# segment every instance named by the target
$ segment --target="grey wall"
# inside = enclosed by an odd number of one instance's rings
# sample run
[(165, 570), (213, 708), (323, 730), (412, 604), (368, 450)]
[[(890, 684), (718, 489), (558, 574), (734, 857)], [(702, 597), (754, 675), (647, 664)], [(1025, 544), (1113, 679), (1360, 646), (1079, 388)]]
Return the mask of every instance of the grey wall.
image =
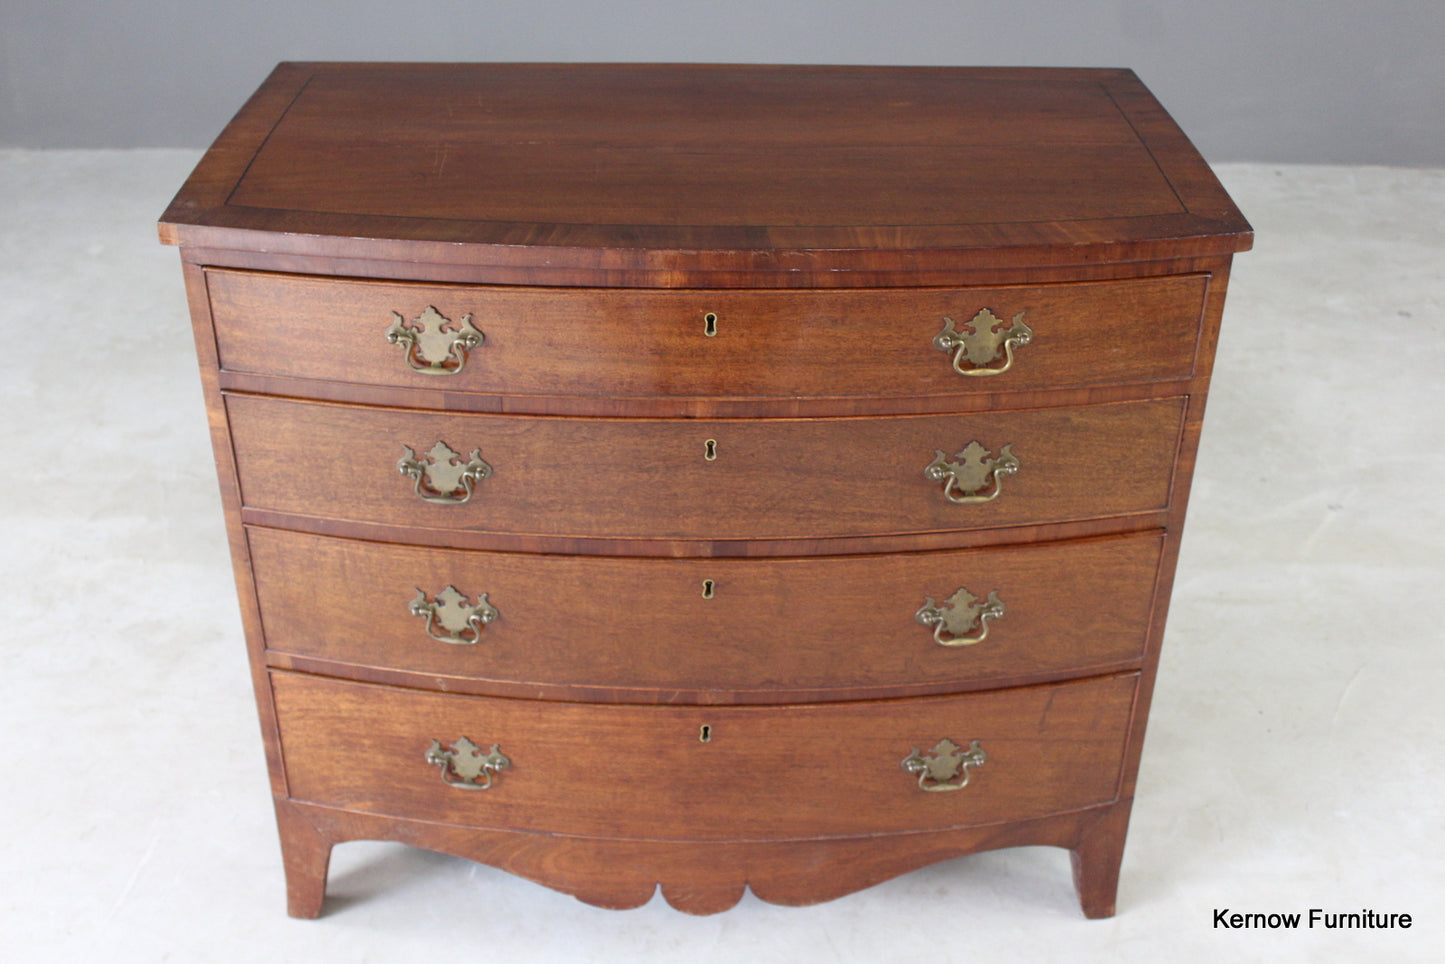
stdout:
[(1440, 0), (1014, 0), (636, 0), (620, 4), (587, 0), (280, 0), (0, 0), (0, 147), (204, 146), (277, 60), (526, 60), (1065, 65), (1129, 66), (1138, 71), (1211, 160), (1445, 165), (1445, 9)]

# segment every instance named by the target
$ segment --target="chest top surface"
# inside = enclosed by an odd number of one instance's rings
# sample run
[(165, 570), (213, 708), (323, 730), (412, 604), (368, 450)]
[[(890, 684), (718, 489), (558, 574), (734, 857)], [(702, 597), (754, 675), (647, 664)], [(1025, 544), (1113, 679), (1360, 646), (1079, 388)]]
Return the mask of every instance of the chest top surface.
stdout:
[(1207, 256), (1247, 249), (1251, 230), (1193, 147), (1131, 71), (1108, 69), (813, 67), (792, 66), (287, 63), (278, 67), (220, 137), (162, 218), (162, 240), (192, 248), (507, 266), (543, 256), (550, 267), (581, 272), (608, 270), (777, 270), (809, 274), (849, 270), (1079, 263)]

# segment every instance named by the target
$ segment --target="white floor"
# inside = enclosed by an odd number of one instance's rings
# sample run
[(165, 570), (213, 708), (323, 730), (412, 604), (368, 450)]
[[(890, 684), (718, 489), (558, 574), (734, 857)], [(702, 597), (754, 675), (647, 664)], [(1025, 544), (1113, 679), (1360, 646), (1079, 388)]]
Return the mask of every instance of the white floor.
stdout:
[[(0, 955), (6, 961), (784, 961), (1312, 961), (1445, 959), (1445, 303), (1445, 171), (1226, 165), (1220, 174), (1257, 230), (1257, 249), (1237, 259), (1116, 918), (1089, 923), (1077, 911), (1064, 852), (1036, 847), (955, 860), (815, 909), (776, 908), (749, 897), (725, 915), (692, 919), (656, 900), (636, 912), (605, 912), (485, 867), (387, 844), (344, 844), (335, 852), (326, 917), (305, 923), (284, 916), (284, 890), (176, 254), (156, 244), (154, 222), (198, 155), (188, 152), (0, 153), (0, 452), (0, 604), (8, 615), (0, 659)], [(1239, 912), (1377, 911), (1413, 914), (1411, 930), (1227, 930), (1213, 924), (1218, 908)]]

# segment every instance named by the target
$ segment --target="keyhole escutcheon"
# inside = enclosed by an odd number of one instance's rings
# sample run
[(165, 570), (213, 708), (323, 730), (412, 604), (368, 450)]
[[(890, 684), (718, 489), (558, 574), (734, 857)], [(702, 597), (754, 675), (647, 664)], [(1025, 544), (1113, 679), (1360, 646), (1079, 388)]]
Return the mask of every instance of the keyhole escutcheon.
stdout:
[(715, 461), (717, 458), (717, 441), (714, 439), (706, 439), (704, 446), (704, 458), (708, 461)]
[(712, 736), (712, 727), (709, 725), (703, 725), (700, 727), (699, 740), (703, 743), (710, 743)]

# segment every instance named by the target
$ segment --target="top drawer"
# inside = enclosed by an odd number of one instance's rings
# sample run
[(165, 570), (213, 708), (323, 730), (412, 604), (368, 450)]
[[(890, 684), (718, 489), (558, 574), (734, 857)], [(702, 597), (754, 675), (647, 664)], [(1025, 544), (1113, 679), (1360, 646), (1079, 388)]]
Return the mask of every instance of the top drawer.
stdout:
[(705, 290), (516, 288), (361, 281), (211, 269), (206, 273), (222, 368), (228, 371), (501, 396), (595, 396), (635, 398), (919, 397), (1186, 378), (1192, 375), (1209, 275), (1197, 274), (1108, 282), (979, 288), (832, 290)]

